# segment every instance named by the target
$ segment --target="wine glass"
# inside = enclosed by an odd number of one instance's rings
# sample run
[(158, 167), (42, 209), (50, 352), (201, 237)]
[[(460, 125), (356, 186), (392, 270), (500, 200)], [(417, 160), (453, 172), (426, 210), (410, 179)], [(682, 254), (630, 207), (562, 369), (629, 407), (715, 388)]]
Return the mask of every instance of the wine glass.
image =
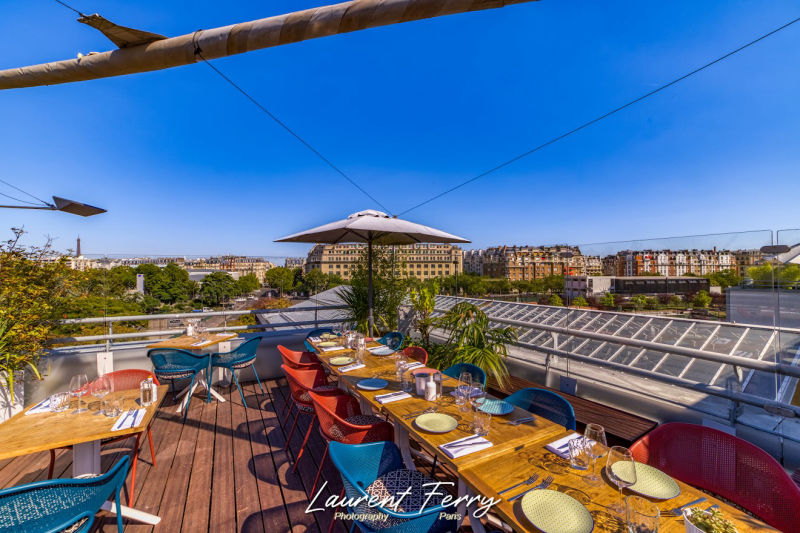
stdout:
[(601, 478), (596, 472), (596, 464), (597, 460), (605, 455), (608, 451), (607, 441), (605, 432), (603, 426), (593, 423), (586, 424), (584, 435), (586, 442), (586, 448), (588, 453), (592, 460), (591, 474), (585, 477), (586, 481), (593, 485), (597, 485), (601, 483)]
[(75, 413), (81, 413), (87, 411), (87, 409), (81, 407), (81, 397), (86, 391), (86, 387), (88, 383), (88, 379), (86, 374), (77, 374), (72, 377), (70, 381), (70, 395), (77, 398), (77, 408)]
[(609, 508), (624, 517), (625, 513), (624, 498), (622, 492), (623, 488), (630, 487), (636, 483), (636, 472), (635, 463), (631, 451), (624, 447), (618, 446), (614, 446), (609, 449), (606, 467), (606, 473), (610, 481), (618, 487), (620, 496), (620, 503), (609, 506)]
[(461, 411), (466, 410), (465, 406), (469, 398), (472, 391), (472, 375), (468, 372), (465, 371), (460, 373), (458, 385), (456, 391), (456, 403)]
[(111, 382), (108, 376), (104, 375), (96, 379), (91, 386), (91, 393), (98, 399), (100, 407), (99, 410), (102, 414), (104, 412), (102, 399), (111, 392)]

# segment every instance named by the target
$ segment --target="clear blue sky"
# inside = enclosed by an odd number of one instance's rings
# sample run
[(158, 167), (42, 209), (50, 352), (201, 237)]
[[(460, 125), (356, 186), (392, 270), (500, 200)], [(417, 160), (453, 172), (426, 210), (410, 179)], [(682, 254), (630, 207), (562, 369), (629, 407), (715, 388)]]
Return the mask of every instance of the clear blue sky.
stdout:
[[(673, 1), (666, 2), (543, 0), (521, 5), (351, 33), (215, 60), (216, 64), (396, 213), (426, 198), (682, 74), (800, 15), (800, 5), (793, 1)], [(90, 220), (59, 213), (0, 210), (0, 228), (24, 225), (35, 243), (49, 233), (64, 250), (81, 234), (85, 253), (302, 255), (307, 245), (272, 243), (275, 238), (375, 206), (222, 81), (203, 63), (169, 70), (74, 84), (0, 92), (0, 177), (44, 198), (54, 194), (105, 207), (109, 212)], [(474, 248), (502, 244), (579, 243), (800, 226), (797, 195), (800, 164), (800, 23), (785, 31), (628, 110), (406, 216), (474, 240)], [(0, 26), (1, 69), (67, 58), (113, 47), (100, 33), (75, 21), (75, 14), (49, 0), (4, 2)], [(126, 1), (71, 0), (75, 7), (122, 24), (171, 36), (319, 5), (310, 2)]]

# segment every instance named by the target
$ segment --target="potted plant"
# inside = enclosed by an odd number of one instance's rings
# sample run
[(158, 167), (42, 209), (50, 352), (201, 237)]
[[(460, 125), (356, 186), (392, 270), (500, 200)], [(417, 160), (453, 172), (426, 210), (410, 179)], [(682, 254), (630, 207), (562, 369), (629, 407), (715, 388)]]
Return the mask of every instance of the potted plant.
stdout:
[(42, 379), (37, 366), (39, 358), (13, 352), (13, 329), (10, 325), (8, 320), (0, 320), (0, 421), (6, 420), (23, 409), (24, 401), (24, 372), (29, 369), (38, 379)]
[(716, 509), (703, 510), (699, 508), (689, 508), (684, 510), (683, 514), (685, 527), (687, 533), (736, 533), (737, 529), (732, 522), (724, 518), (720, 510)]

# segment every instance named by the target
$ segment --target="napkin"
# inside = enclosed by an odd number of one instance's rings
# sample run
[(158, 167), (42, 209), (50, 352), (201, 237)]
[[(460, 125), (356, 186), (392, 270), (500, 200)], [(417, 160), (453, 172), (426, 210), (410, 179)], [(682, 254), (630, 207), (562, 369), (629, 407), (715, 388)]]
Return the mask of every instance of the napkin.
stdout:
[(146, 409), (138, 409), (133, 411), (133, 413), (129, 410), (124, 412), (117, 420), (110, 430), (115, 431), (133, 428), (139, 425), (144, 417)]
[(205, 340), (202, 340), (195, 343), (191, 344), (191, 346), (200, 346), (207, 343), (209, 341)]
[(346, 348), (340, 346), (336, 346), (326, 347), (322, 347), (318, 348), (321, 352), (336, 351), (342, 350)]
[(449, 457), (453, 459), (491, 447), (493, 443), (482, 437), (476, 435), (472, 435), (446, 444), (440, 445), (439, 449)]
[(550, 443), (545, 446), (546, 449), (565, 459), (569, 459), (570, 455), (569, 450), (569, 441), (570, 441), (576, 438), (584, 438), (579, 434), (574, 432), (560, 439)]
[(308, 340), (312, 342), (317, 343), (321, 341), (320, 337), (309, 337)]
[(354, 363), (356, 364), (351, 364), (347, 366), (341, 367), (339, 368), (339, 372), (343, 372), (342, 373), (365, 367), (365, 364), (361, 363)]
[(381, 404), (384, 404), (412, 397), (411, 394), (401, 391), (396, 391), (396, 392), (378, 395), (373, 398)]
[(51, 411), (49, 405), (50, 402), (49, 398), (47, 398), (41, 402), (30, 409), (25, 413), (26, 415), (42, 413)]
[(375, 355), (388, 355), (395, 352), (391, 347), (386, 346), (380, 345), (382, 346), (377, 346), (366, 349), (370, 352)]
[(420, 367), (424, 366), (424, 364), (420, 362), (415, 362), (407, 365), (406, 364), (405, 371), (407, 371)]

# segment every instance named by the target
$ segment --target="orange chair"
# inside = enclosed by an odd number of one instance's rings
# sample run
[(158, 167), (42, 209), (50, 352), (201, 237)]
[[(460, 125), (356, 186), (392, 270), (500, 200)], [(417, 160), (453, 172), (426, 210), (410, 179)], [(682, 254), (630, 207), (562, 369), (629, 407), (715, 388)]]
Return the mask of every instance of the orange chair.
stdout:
[[(354, 398), (346, 394), (334, 395), (322, 395), (312, 391), (308, 393), (312, 400), (318, 420), (320, 434), (327, 443), (334, 441), (346, 444), (358, 444), (382, 441), (393, 442), (393, 426), (380, 417), (362, 414), (358, 401)], [(328, 453), (328, 446), (326, 446), (310, 494), (314, 494), (325, 461)]]
[(301, 369), (308, 369), (314, 367), (319, 366), (320, 362), (316, 354), (312, 352), (291, 350), (279, 344), (277, 347), (281, 355), (284, 364), (292, 368)]
[(631, 447), (635, 460), (651, 465), (684, 482), (715, 493), (731, 501), (756, 515), (772, 526), (784, 532), (800, 532), (800, 523), (797, 518), (797, 511), (800, 507), (800, 490), (778, 462), (762, 449), (733, 435), (708, 427), (684, 423), (667, 423), (655, 429), (635, 442)]
[[(159, 381), (152, 372), (140, 369), (128, 369), (108, 373), (103, 376), (109, 378), (113, 391), (130, 390), (139, 390), (140, 383), (147, 378), (152, 378), (155, 384), (160, 385)], [(140, 445), (142, 435), (146, 430), (151, 452), (152, 467), (156, 467), (156, 461), (151, 431), (152, 420), (146, 429), (134, 435), (128, 435), (106, 439), (102, 441), (101, 445), (111, 444), (135, 436), (135, 441), (132, 460), (130, 489), (127, 494), (128, 505), (133, 498)], [(54, 472), (55, 450), (50, 449), (50, 461), (48, 471), (48, 479), (52, 478)], [(70, 445), (59, 449), (71, 449)], [(87, 387), (87, 391), (91, 390), (91, 384)]]
[[(326, 375), (321, 366), (311, 369), (294, 369), (286, 365), (280, 365), (285, 374), (290, 387), (292, 404), (298, 409), (284, 448), (288, 448), (300, 414), (311, 415), (311, 420), (292, 471), (295, 471), (300, 458), (303, 454), (305, 447), (316, 417), (313, 403), (309, 394), (312, 391), (323, 394), (344, 394), (337, 385), (329, 383)], [(291, 413), (291, 408), (282, 425), (285, 426)]]
[(407, 358), (415, 360), (424, 364), (427, 364), (428, 359), (428, 355), (427, 351), (423, 348), (419, 346), (409, 346), (403, 349), (403, 353)]

